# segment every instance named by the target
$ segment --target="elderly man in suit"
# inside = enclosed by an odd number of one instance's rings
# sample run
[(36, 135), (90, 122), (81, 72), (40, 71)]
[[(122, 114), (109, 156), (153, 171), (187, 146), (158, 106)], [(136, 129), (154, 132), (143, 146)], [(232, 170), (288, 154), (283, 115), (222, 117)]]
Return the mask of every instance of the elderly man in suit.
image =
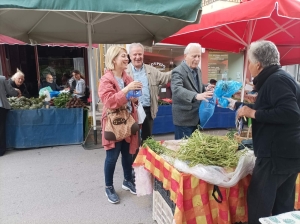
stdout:
[(175, 139), (181, 139), (185, 137), (189, 137), (197, 129), (197, 125), (200, 123), (198, 112), (199, 107), (202, 100), (206, 101), (213, 96), (213, 91), (211, 91), (212, 87), (210, 85), (206, 87), (202, 84), (202, 76), (201, 71), (198, 65), (199, 65), (201, 57), (201, 46), (196, 43), (191, 43), (184, 49), (184, 61), (172, 71), (171, 85), (172, 95), (172, 104), (173, 122), (175, 126)]
[(6, 96), (21, 96), (21, 93), (19, 89), (15, 88), (13, 88), (5, 78), (4, 76), (0, 76), (0, 156), (3, 156), (6, 150), (6, 119), (8, 110), (11, 109), (10, 105)]

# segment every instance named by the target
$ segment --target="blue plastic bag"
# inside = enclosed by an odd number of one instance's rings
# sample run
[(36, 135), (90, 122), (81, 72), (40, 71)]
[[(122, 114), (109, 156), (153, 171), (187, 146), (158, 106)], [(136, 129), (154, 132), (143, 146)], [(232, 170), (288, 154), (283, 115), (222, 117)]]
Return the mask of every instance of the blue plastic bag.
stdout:
[(126, 98), (128, 101), (131, 97), (136, 98), (141, 96), (142, 94), (142, 90), (131, 90), (127, 93)]
[(212, 116), (214, 113), (216, 102), (216, 98), (215, 93), (212, 98), (208, 99), (208, 102), (204, 101), (202, 101), (199, 108), (199, 112), (200, 124), (201, 128), (204, 128), (206, 124)]
[(52, 91), (51, 90), (50, 95), (51, 98), (56, 97), (60, 94), (60, 91)]
[(226, 99), (222, 97), (231, 98), (233, 94), (234, 94), (242, 87), (242, 83), (237, 81), (225, 81), (222, 80), (218, 81), (215, 88), (214, 93), (216, 95), (218, 102), (218, 104), (222, 107), (227, 108), (229, 103), (227, 99)]

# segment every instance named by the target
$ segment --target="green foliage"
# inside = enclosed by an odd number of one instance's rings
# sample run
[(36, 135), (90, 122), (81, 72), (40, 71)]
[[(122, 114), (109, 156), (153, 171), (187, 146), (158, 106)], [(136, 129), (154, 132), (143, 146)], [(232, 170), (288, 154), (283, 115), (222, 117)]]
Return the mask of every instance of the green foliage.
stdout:
[(70, 93), (63, 93), (59, 94), (56, 98), (54, 98), (53, 102), (55, 107), (60, 108), (66, 108), (66, 105), (67, 103), (72, 97)]

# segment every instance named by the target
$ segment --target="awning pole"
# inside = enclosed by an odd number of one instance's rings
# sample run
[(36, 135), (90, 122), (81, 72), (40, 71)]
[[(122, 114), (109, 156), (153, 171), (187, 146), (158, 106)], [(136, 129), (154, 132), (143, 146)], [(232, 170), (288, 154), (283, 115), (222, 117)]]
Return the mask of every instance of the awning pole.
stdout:
[(90, 82), (90, 87), (92, 94), (92, 113), (93, 121), (94, 139), (94, 143), (96, 146), (97, 142), (97, 136), (96, 119), (95, 106), (96, 104), (95, 99), (96, 99), (95, 95), (94, 86), (94, 76), (92, 70), (93, 72), (92, 54), (92, 46), (91, 29), (91, 25), (89, 22), (87, 26), (88, 34), (88, 45), (89, 43), (88, 52), (88, 57), (89, 71), (89, 75), (91, 83)]

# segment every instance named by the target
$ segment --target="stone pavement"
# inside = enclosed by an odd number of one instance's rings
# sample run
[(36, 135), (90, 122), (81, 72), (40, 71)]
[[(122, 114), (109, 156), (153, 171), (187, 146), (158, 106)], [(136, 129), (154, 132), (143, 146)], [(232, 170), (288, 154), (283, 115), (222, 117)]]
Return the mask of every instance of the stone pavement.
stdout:
[[(104, 192), (104, 166), (105, 152), (103, 148), (95, 147), (86, 150), (80, 145), (69, 145), (67, 146), (62, 146), (21, 150), (10, 150), (2, 157), (0, 157), (0, 224), (116, 224), (151, 224), (156, 223), (152, 218), (152, 195), (139, 197), (133, 195), (127, 191), (122, 190), (121, 186), (123, 179), (121, 164), (119, 159), (115, 172), (114, 183), (115, 188), (120, 197), (121, 202), (118, 204), (112, 204), (108, 202)], [(162, 135), (154, 136), (156, 140), (165, 140), (174, 139), (174, 134)], [(220, 135), (223, 135), (228, 131), (224, 130), (212, 130), (207, 132)]]

